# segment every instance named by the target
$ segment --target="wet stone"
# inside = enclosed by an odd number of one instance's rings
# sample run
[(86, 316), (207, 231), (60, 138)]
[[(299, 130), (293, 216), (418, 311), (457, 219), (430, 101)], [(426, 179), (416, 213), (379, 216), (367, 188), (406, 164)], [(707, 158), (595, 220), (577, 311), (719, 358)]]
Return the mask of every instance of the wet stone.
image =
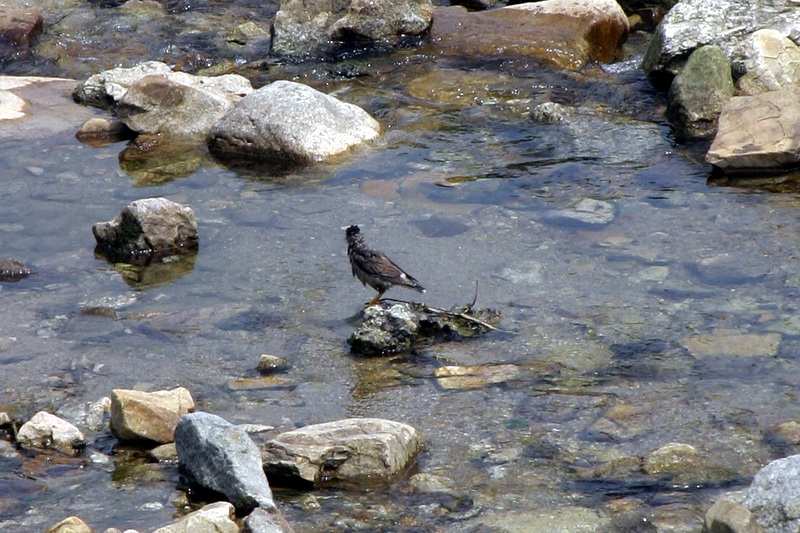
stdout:
[(438, 368), (433, 373), (442, 389), (469, 389), (482, 388), (494, 384), (504, 383), (517, 378), (520, 374), (520, 369), (515, 365), (505, 364), (497, 365), (459, 366), (446, 366)]
[(138, 263), (143, 262), (148, 264), (154, 259), (196, 250), (199, 242), (196, 219), (192, 210), (168, 199), (159, 197), (137, 200), (131, 203), (113, 220), (94, 224), (92, 230), (98, 245), (98, 251), (114, 262)]
[(219, 533), (239, 533), (239, 528), (235, 521), (235, 511), (234, 506), (227, 502), (217, 502), (205, 506), (200, 509), (185, 516), (175, 523), (167, 526), (156, 529), (153, 533), (189, 533), (201, 531), (213, 531)]
[(6, 258), (1, 260), (0, 261), (0, 282), (15, 282), (23, 279), (32, 274), (31, 269), (22, 263), (10, 258)]
[(353, 354), (369, 356), (378, 355), (389, 355), (412, 351), (419, 342), (439, 342), (446, 340), (471, 337), (493, 331), (501, 316), (499, 312), (489, 309), (474, 310), (467, 308), (455, 308), (451, 310), (432, 308), (420, 303), (402, 302), (387, 307), (381, 303), (369, 307), (364, 310), (362, 321), (348, 339)]
[(256, 369), (263, 374), (267, 374), (279, 372), (287, 370), (290, 366), (289, 361), (281, 357), (268, 354), (262, 354), (259, 359)]
[(716, 329), (708, 334), (688, 337), (681, 342), (687, 350), (695, 357), (712, 356), (735, 356), (739, 357), (756, 356), (776, 356), (782, 337), (779, 333), (753, 334), (742, 333), (736, 330), (722, 329)]
[(59, 522), (47, 530), (46, 533), (93, 533), (91, 528), (80, 518), (75, 516), (71, 516)]
[(645, 472), (651, 475), (674, 474), (680, 474), (689, 473), (695, 471), (703, 466), (704, 462), (696, 448), (688, 444), (678, 443), (670, 443), (652, 452), (645, 458), (644, 465)]
[(580, 225), (593, 226), (604, 226), (610, 224), (614, 219), (616, 215), (616, 209), (612, 203), (600, 200), (589, 198), (584, 198), (570, 208), (555, 211), (546, 216), (547, 220), (557, 223), (572, 223)]

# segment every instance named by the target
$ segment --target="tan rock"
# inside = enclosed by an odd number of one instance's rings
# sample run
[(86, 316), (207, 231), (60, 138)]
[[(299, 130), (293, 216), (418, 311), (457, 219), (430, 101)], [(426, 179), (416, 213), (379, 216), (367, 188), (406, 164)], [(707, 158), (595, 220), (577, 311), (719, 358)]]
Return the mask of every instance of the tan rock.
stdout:
[(719, 118), (718, 131), (706, 156), (706, 161), (729, 174), (760, 172), (780, 172), (800, 165), (800, 87), (793, 87), (757, 95), (733, 97), (725, 105)]
[(695, 471), (704, 464), (699, 452), (695, 447), (688, 444), (680, 443), (670, 443), (646, 455), (644, 462), (644, 471), (651, 475), (676, 474), (688, 473)]
[(74, 515), (59, 522), (46, 531), (46, 533), (92, 533), (92, 529), (82, 520)]
[(240, 529), (234, 520), (235, 518), (235, 508), (230, 502), (217, 502), (204, 506), (204, 507), (185, 516), (175, 523), (167, 526), (156, 529), (153, 533), (188, 533), (205, 532), (226, 533), (239, 533)]
[(777, 30), (773, 29), (761, 29), (749, 36), (747, 46), (748, 50), (747, 59), (749, 63), (745, 74), (738, 79), (736, 83), (742, 95), (752, 95), (781, 89), (800, 84), (800, 48), (793, 41)]
[(532, 2), (479, 12), (469, 12), (461, 7), (444, 7), (436, 10), (431, 30), (432, 48), (439, 54), (493, 57), (530, 57), (538, 59), (551, 66), (563, 69), (576, 69), (593, 60), (608, 62), (612, 60), (627, 37), (629, 30), (627, 18), (619, 5), (613, 0), (547, 0), (540, 2)]
[(174, 430), (181, 416), (194, 409), (194, 402), (189, 391), (181, 386), (173, 390), (152, 392), (145, 392), (133, 390), (117, 389), (112, 392), (111, 401), (111, 430), (120, 440), (127, 441), (143, 440), (156, 442), (162, 444), (174, 441)]
[(693, 336), (683, 339), (682, 344), (694, 357), (711, 356), (776, 356), (782, 337), (780, 333), (750, 334), (744, 334), (736, 330), (724, 329), (716, 329), (709, 334)]
[(520, 370), (516, 365), (508, 364), (500, 364), (498, 365), (454, 366), (446, 366), (437, 368), (434, 373), (440, 386), (446, 389), (470, 389), (486, 387), (493, 384), (504, 383), (519, 376)]
[(726, 494), (717, 499), (713, 506), (706, 513), (703, 530), (709, 533), (722, 533), (726, 532), (747, 533), (762, 533), (763, 529), (759, 526), (750, 510), (740, 503), (742, 496), (740, 495), (733, 497), (729, 494)]
[(373, 480), (388, 479), (405, 469), (414, 458), (421, 445), (420, 437), (413, 427), (398, 422), (374, 418), (354, 418), (312, 425), (281, 434), (265, 445), (264, 462), (266, 471), (297, 483), (315, 484), (326, 479), (353, 480), (369, 478)]

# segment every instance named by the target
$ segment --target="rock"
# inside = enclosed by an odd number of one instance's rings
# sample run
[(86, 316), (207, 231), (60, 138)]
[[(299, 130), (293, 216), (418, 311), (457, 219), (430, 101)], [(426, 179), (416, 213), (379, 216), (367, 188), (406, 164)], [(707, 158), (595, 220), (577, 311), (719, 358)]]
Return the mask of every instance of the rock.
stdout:
[(730, 65), (727, 58), (718, 46), (711, 45), (700, 47), (692, 53), (685, 66), (672, 82), (668, 94), (667, 117), (675, 127), (676, 137), (680, 140), (695, 138), (712, 138), (717, 130), (718, 118), (724, 106), (734, 94), (734, 88)]
[(348, 338), (348, 342), (354, 352), (364, 355), (388, 355), (411, 350), (419, 333), (420, 327), (419, 317), (411, 310), (408, 304), (398, 303), (386, 309), (381, 305), (368, 306), (363, 313), (363, 320), (356, 331)]
[(795, 455), (771, 462), (756, 474), (750, 486), (747, 490), (743, 505), (752, 512), (760, 526), (771, 533), (793, 533), (800, 530), (800, 455)]
[(432, 0), (406, 0), (395, 2), (375, 2), (368, 0), (346, 0), (341, 2), (298, 0), (282, 0), (273, 22), (272, 51), (279, 55), (302, 56), (329, 52), (343, 46), (383, 44), (393, 46), (399, 44), (404, 37), (422, 35), (430, 28), (433, 11)]
[(544, 102), (534, 107), (531, 113), (532, 119), (543, 124), (553, 124), (561, 121), (567, 118), (573, 113), (573, 109), (565, 105), (553, 102)]
[(229, 111), (241, 99), (241, 95), (211, 90), (201, 83), (183, 83), (162, 74), (143, 76), (134, 82), (116, 104), (115, 113), (130, 129), (138, 133), (159, 134), (172, 139), (188, 141), (192, 140), (203, 141), (213, 125)]
[(420, 303), (409, 303), (403, 302), (386, 307), (380, 303), (364, 309), (362, 321), (348, 339), (353, 353), (366, 356), (389, 355), (412, 350), (416, 343), (422, 340), (442, 340), (471, 337), (492, 331), (500, 320), (500, 313), (490, 309), (473, 310), (456, 308), (450, 311), (431, 308)]
[(797, 167), (800, 163), (800, 135), (794, 133), (800, 131), (800, 88), (794, 87), (752, 96), (732, 97), (724, 107), (720, 116), (718, 131), (706, 156), (706, 161), (728, 174), (763, 172), (780, 172)]
[(0, 282), (16, 282), (21, 280), (32, 274), (31, 269), (22, 263), (10, 258), (6, 258), (1, 260), (0, 261)]
[(505, 383), (518, 377), (521, 372), (516, 365), (508, 364), (499, 364), (497, 365), (457, 366), (445, 366), (437, 368), (434, 373), (438, 383), (443, 389), (461, 389), (459, 390), (482, 388), (494, 384)]
[(616, 210), (613, 204), (606, 201), (589, 198), (584, 198), (568, 209), (556, 210), (547, 215), (546, 219), (552, 222), (559, 223), (568, 223), (572, 224), (576, 223), (588, 226), (604, 226), (610, 224), (614, 219), (616, 214)]
[(380, 134), (380, 124), (364, 110), (352, 104), (346, 103), (299, 83), (288, 81), (277, 81), (255, 91), (243, 99), (235, 108), (213, 126), (208, 139), (210, 152), (223, 159), (271, 160), (289, 164), (308, 164), (324, 160), (365, 142), (375, 139)]
[(264, 451), (264, 465), (269, 475), (293, 485), (314, 485), (331, 480), (348, 481), (369, 480), (386, 480), (406, 469), (414, 458), (421, 445), (420, 438), (413, 427), (397, 422), (374, 418), (354, 418), (308, 426), (281, 434), (266, 444)]
[(279, 372), (287, 370), (290, 366), (289, 361), (281, 357), (268, 354), (262, 354), (259, 359), (256, 369), (263, 374), (267, 374)]
[(91, 528), (82, 520), (79, 517), (71, 516), (59, 522), (47, 530), (46, 533), (93, 533)]
[(293, 533), (293, 530), (289, 523), (278, 513), (268, 511), (262, 508), (255, 508), (245, 520), (242, 533)]
[[(145, 77), (157, 76), (168, 81), (154, 85), (154, 100), (174, 104), (174, 100), (186, 92), (197, 91), (204, 93), (211, 101), (224, 100), (234, 104), (253, 90), (249, 80), (241, 76), (233, 74), (218, 76), (196, 76), (182, 72), (174, 72), (164, 62), (148, 61), (129, 68), (116, 68), (93, 75), (74, 89), (73, 96), (77, 101), (99, 108), (107, 108), (118, 105), (130, 88)], [(164, 87), (175, 88), (175, 84), (183, 86), (178, 90), (159, 92)], [(148, 84), (138, 89), (146, 93)], [(200, 96), (194, 93), (195, 98)]]
[(43, 29), (43, 19), (42, 12), (37, 9), (23, 9), (0, 6), (0, 59), (6, 60), (24, 53), (30, 49), (33, 42)]
[(116, 142), (132, 138), (135, 134), (122, 121), (114, 117), (109, 116), (107, 117), (94, 117), (85, 122), (76, 133), (76, 138), (81, 142), (95, 146), (100, 146), (109, 143)]
[(646, 473), (650, 475), (671, 475), (688, 473), (696, 471), (704, 466), (704, 462), (696, 448), (688, 444), (680, 443), (670, 443), (650, 453), (645, 457), (643, 468)]
[(91, 228), (100, 249), (111, 261), (131, 263), (143, 262), (148, 263), (154, 259), (188, 252), (198, 247), (197, 223), (192, 210), (165, 198), (160, 197), (137, 200), (131, 203), (112, 221), (97, 223)]
[(577, 69), (591, 61), (612, 62), (627, 37), (629, 29), (627, 17), (614, 0), (583, 0), (579, 2), (564, 0), (546, 0), (541, 2), (530, 2), (486, 11), (470, 12), (459, 6), (437, 8), (431, 30), (431, 49), (433, 54), (445, 56), (495, 57), (526, 57), (535, 58), (552, 67), (571, 70)]
[(27, 76), (10, 76), (0, 75), (0, 128), (0, 138), (12, 138), (17, 141), (27, 139), (40, 139), (68, 132), (74, 132), (76, 126), (94, 116), (95, 112), (73, 102), (67, 95), (74, 87), (76, 81), (67, 79)]
[(788, 37), (800, 32), (800, 15), (793, 0), (776, 0), (766, 4), (758, 0), (681, 0), (669, 11), (656, 29), (642, 63), (642, 68), (649, 77), (658, 83), (670, 79), (677, 74), (691, 52), (703, 45), (717, 44), (733, 64), (743, 71), (748, 70), (747, 45), (751, 34), (760, 29), (771, 28)]
[(214, 164), (213, 160), (204, 146), (196, 143), (166, 139), (159, 135), (141, 134), (128, 143), (119, 155), (120, 169), (125, 172), (139, 187), (160, 185), (172, 180), (190, 175), (200, 168)]
[(156, 529), (153, 533), (188, 533), (205, 532), (205, 531), (217, 533), (239, 533), (239, 528), (235, 520), (235, 510), (234, 506), (227, 502), (216, 502), (205, 506), (198, 510), (188, 514), (175, 523), (167, 526)]
[(175, 431), (175, 441), (180, 466), (191, 482), (208, 489), (221, 493), (240, 510), (250, 511), (258, 506), (271, 511), (276, 509), (268, 482), (262, 466), (259, 450), (244, 430), (215, 415), (201, 412), (185, 415), (180, 421)]
[(189, 391), (182, 387), (171, 390), (149, 392), (121, 389), (112, 390), (111, 401), (111, 416), (110, 427), (113, 433), (122, 441), (148, 441), (161, 444), (173, 442), (175, 429), (181, 417), (194, 409), (194, 401)]
[(703, 533), (763, 533), (763, 531), (756, 521), (752, 513), (741, 502), (744, 496), (742, 493), (728, 493), (718, 498), (714, 504), (707, 512), (704, 519)]
[(768, 435), (773, 442), (783, 446), (796, 446), (800, 445), (800, 422), (799, 422), (793, 420), (781, 423), (774, 426), (769, 430)]
[(177, 463), (178, 460), (176, 447), (174, 441), (169, 443), (160, 445), (148, 451), (148, 457), (153, 460), (160, 463)]
[(686, 349), (695, 357), (712, 356), (736, 356), (740, 357), (753, 356), (776, 356), (782, 337), (780, 333), (750, 334), (742, 333), (737, 330), (718, 328), (708, 334), (688, 337), (681, 342)]
[(750, 35), (747, 44), (746, 55), (749, 62), (747, 72), (739, 78), (736, 82), (740, 95), (753, 95), (799, 85), (800, 81), (800, 48), (790, 39), (775, 29), (761, 29)]
[(29, 421), (22, 425), (17, 434), (17, 443), (24, 448), (47, 449), (55, 449), (63, 453), (73, 455), (85, 446), (85, 438), (82, 432), (72, 424), (56, 416), (40, 410)]

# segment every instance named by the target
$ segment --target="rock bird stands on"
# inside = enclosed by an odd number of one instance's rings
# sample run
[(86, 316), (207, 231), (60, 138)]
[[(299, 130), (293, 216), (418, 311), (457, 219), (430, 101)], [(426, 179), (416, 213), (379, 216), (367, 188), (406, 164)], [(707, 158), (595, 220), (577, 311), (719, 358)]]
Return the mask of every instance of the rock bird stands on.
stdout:
[(359, 227), (351, 224), (346, 230), (347, 252), (352, 269), (352, 273), (366, 286), (367, 284), (379, 292), (366, 306), (374, 305), (388, 289), (395, 285), (409, 287), (424, 294), (425, 290), (417, 280), (408, 274), (393, 262), (387, 255), (380, 251), (369, 249), (365, 243)]

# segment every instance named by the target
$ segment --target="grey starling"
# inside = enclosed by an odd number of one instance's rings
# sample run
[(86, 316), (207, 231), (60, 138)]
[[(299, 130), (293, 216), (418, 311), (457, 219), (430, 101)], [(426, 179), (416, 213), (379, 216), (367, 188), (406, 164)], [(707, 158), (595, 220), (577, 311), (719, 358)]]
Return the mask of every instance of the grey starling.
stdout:
[(378, 293), (366, 306), (374, 305), (390, 287), (397, 285), (408, 287), (424, 293), (425, 289), (420, 285), (418, 281), (399, 267), (383, 252), (368, 248), (365, 243), (359, 227), (351, 224), (346, 230), (347, 253), (351, 265), (353, 276), (357, 277), (364, 285), (368, 285), (375, 289)]

